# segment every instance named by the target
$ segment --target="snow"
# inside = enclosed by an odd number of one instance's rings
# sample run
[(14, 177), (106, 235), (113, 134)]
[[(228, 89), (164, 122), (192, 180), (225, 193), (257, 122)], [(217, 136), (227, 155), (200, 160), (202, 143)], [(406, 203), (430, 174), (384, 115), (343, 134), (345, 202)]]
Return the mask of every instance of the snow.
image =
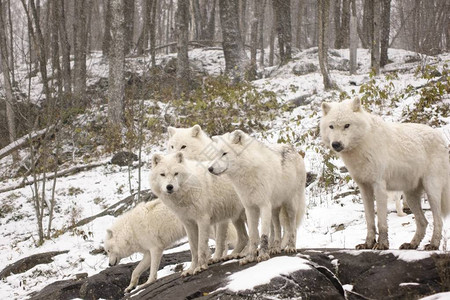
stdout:
[[(89, 252), (102, 246), (106, 229), (115, 221), (113, 216), (105, 216), (78, 228), (61, 234), (61, 230), (84, 218), (97, 214), (131, 194), (137, 188), (138, 170), (134, 167), (128, 173), (128, 168), (105, 164), (83, 172), (58, 179), (56, 191), (57, 209), (53, 223), (52, 237), (40, 246), (36, 247), (36, 222), (32, 200), (33, 190), (28, 186), (0, 194), (0, 270), (19, 259), (38, 253), (62, 250), (70, 250), (65, 254), (57, 255), (52, 263), (45, 265), (38, 265), (24, 273), (11, 275), (0, 281), (0, 299), (25, 299), (29, 293), (40, 290), (52, 282), (73, 278), (80, 273), (97, 274), (108, 267), (108, 261), (103, 254), (94, 255)], [(370, 82), (370, 53), (364, 49), (358, 49), (359, 74), (349, 75), (347, 71), (332, 69), (331, 76), (342, 91), (327, 91), (323, 89), (322, 78), (319, 72), (297, 75), (292, 72), (294, 67), (303, 64), (317, 65), (317, 56), (314, 49), (307, 49), (296, 54), (291, 62), (281, 67), (275, 66), (260, 71), (267, 76), (252, 83), (260, 89), (275, 91), (280, 102), (286, 102), (301, 96), (307, 97), (307, 104), (297, 107), (271, 122), (267, 131), (253, 133), (259, 139), (274, 143), (281, 137), (290, 136), (298, 150), (305, 153), (305, 163), (307, 170), (319, 175), (326, 171), (323, 155), (329, 153), (321, 144), (316, 132), (321, 115), (320, 106), (321, 101), (337, 101), (342, 93), (360, 95), (360, 85)], [(336, 167), (334, 184), (325, 187), (316, 180), (306, 189), (307, 213), (298, 231), (297, 248), (335, 248), (354, 249), (355, 245), (364, 242), (366, 229), (363, 205), (359, 193), (355, 194), (356, 184), (349, 176), (338, 171), (343, 165), (341, 160), (331, 156), (330, 163)], [(450, 62), (450, 54), (444, 54), (437, 57), (424, 57), (412, 52), (396, 49), (389, 49), (389, 56), (393, 63), (386, 66), (385, 70), (398, 70), (398, 77), (388, 80), (384, 74), (374, 78), (378, 87), (391, 87), (389, 97), (398, 94), (408, 86), (421, 87), (425, 81), (416, 77), (414, 72), (418, 65), (432, 64), (441, 69), (444, 64)], [(249, 289), (269, 281), (273, 277), (309, 267), (301, 257), (274, 257), (238, 273), (230, 275), (229, 287), (236, 290)], [(398, 249), (402, 243), (410, 241), (415, 233), (415, 221), (412, 215), (401, 217), (396, 215), (394, 203), (389, 203), (389, 240), (391, 249)], [(222, 51), (196, 48), (188, 53), (195, 68), (202, 68), (211, 75), (223, 74), (225, 65)], [(404, 121), (404, 111), (413, 106), (417, 100), (416, 95), (403, 95), (400, 101), (394, 104), (372, 105), (369, 107), (388, 121)], [(108, 76), (108, 64), (99, 53), (93, 53), (89, 60), (88, 85)], [(9, 167), (12, 163), (11, 156), (0, 159), (1, 179), (0, 190), (21, 184), (23, 178), (8, 178), (13, 174)], [(387, 252), (409, 262), (428, 257), (433, 252), (388, 250)], [(148, 57), (127, 58), (127, 67), (136, 72), (143, 72), (150, 61)], [(159, 144), (146, 145), (143, 154), (143, 161), (148, 162), (153, 153), (166, 151), (162, 140)], [(38, 77), (32, 77), (31, 97), (37, 104), (42, 96), (42, 85)], [(450, 236), (450, 220), (446, 220), (440, 251), (448, 251)], [(440, 129), (450, 145), (450, 119), (435, 115), (442, 125)], [(20, 85), (25, 91), (28, 83), (25, 78), (26, 68), (18, 68), (17, 76)], [(146, 164), (142, 170), (142, 189), (148, 189), (149, 168)], [(348, 59), (348, 50), (331, 50), (341, 56), (332, 55), (335, 62)], [(173, 273), (175, 266), (167, 266), (158, 272), (158, 277), (166, 276)], [(427, 220), (432, 224), (432, 218), (428, 203), (423, 198), (422, 202)], [(428, 226), (424, 240), (419, 247), (419, 251), (431, 239), (432, 226)], [(190, 246), (186, 243), (164, 252), (169, 253), (188, 250)], [(142, 254), (135, 254), (120, 262), (124, 263), (140, 261)], [(158, 56), (157, 63), (167, 63), (175, 54)], [(102, 156), (91, 163), (108, 161), (110, 156)], [(88, 111), (92, 116), (105, 112), (104, 107), (100, 107), (102, 112), (96, 110)], [(69, 151), (77, 152), (77, 145), (68, 145)], [(410, 57), (418, 57), (419, 61), (406, 63)], [(86, 164), (81, 160), (68, 167)], [(47, 194), (51, 189), (51, 184), (46, 184)], [(352, 255), (358, 255), (358, 251), (348, 250)], [(20, 150), (21, 157), (25, 156), (25, 150)], [(444, 299), (448, 294), (433, 299)], [(190, 267), (186, 262), (184, 269)]]
[(444, 293), (439, 293), (422, 298), (419, 299), (421, 300), (446, 300), (450, 299), (450, 292), (442, 292)]
[(298, 270), (308, 270), (312, 268), (307, 260), (297, 257), (279, 256), (259, 263), (242, 271), (237, 272), (227, 277), (229, 281), (226, 286), (219, 289), (227, 289), (235, 292), (243, 290), (250, 290), (257, 286), (269, 283), (271, 279), (280, 276), (287, 275)]

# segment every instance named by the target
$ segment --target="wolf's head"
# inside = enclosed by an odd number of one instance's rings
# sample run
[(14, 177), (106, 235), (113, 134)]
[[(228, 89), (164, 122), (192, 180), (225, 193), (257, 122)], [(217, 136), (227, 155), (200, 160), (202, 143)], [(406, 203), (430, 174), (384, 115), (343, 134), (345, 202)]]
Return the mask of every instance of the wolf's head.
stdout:
[(106, 236), (104, 243), (104, 249), (108, 256), (109, 262), (109, 266), (114, 266), (118, 264), (122, 258), (126, 257), (132, 254), (132, 251), (130, 251), (129, 243), (125, 240), (120, 237), (118, 232), (115, 228), (107, 229)]
[(216, 151), (216, 155), (214, 160), (210, 165), (208, 169), (211, 173), (217, 175), (225, 173), (231, 176), (237, 172), (242, 165), (242, 159), (246, 159), (243, 155), (248, 146), (253, 142), (253, 139), (241, 130), (236, 130), (236, 131), (219, 136), (212, 137)]
[(200, 160), (210, 160), (210, 158), (206, 157), (206, 151), (208, 146), (212, 141), (201, 128), (198, 124), (194, 126), (189, 128), (182, 128), (168, 127), (169, 140), (167, 144), (168, 152), (173, 153), (180, 151), (184, 153), (185, 157), (189, 159)]
[(363, 110), (359, 97), (352, 100), (347, 100), (340, 103), (334, 102), (330, 103), (322, 102), (322, 108), (323, 116), (320, 123), (320, 131), (322, 140), (326, 146), (337, 152), (344, 152), (349, 151), (358, 146), (361, 141), (370, 129), (369, 116), (370, 115)]
[(184, 153), (180, 152), (170, 154), (166, 155), (154, 154), (152, 158), (152, 171), (150, 181), (152, 191), (157, 195), (166, 194), (170, 195), (175, 194), (181, 189), (183, 185), (191, 175), (186, 168)]

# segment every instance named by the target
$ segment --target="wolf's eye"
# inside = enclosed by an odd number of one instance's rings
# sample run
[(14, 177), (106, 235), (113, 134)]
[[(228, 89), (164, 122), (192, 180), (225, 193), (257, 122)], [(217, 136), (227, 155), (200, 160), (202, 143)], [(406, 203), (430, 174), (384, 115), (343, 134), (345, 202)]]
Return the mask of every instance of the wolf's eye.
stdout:
[(222, 157), (228, 154), (227, 153), (227, 152), (223, 152)]
[(177, 176), (178, 174), (178, 172), (174, 173), (174, 176)]
[(172, 144), (171, 149), (174, 149), (174, 146)]
[(350, 127), (350, 124), (345, 124), (344, 129), (345, 127), (345, 129)]
[(182, 145), (181, 150), (186, 148), (186, 145)]
[(330, 130), (331, 129), (334, 129), (334, 126), (333, 125), (329, 125)]
[(165, 177), (165, 174), (163, 173), (161, 173), (160, 176)]

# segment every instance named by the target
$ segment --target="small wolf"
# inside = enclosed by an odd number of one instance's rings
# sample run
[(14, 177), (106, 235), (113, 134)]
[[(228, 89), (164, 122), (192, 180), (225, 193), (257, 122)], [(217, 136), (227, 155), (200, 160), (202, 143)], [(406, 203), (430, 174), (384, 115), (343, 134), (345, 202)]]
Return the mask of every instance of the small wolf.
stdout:
[[(267, 146), (259, 142), (240, 130), (213, 138), (219, 155), (209, 167), (210, 172), (217, 175), (223, 174), (231, 180), (245, 208), (248, 223), (250, 240), (247, 256), (239, 262), (245, 264), (256, 260), (261, 261), (269, 259), (269, 247), (268, 242), (271, 225), (273, 226), (271, 237), (272, 241), (271, 252), (277, 253), (283, 248), (288, 252), (294, 252), (296, 243), (296, 230), (305, 214), (305, 192), (306, 174), (303, 159), (290, 145), (275, 145)], [(283, 240), (281, 238), (280, 212), (286, 217)], [(261, 217), (261, 237), (259, 234), (258, 227), (259, 217)], [(259, 252), (257, 251), (259, 243)]]
[(156, 280), (162, 252), (178, 240), (186, 236), (185, 230), (183, 225), (167, 206), (157, 199), (146, 203), (139, 203), (136, 207), (119, 217), (107, 232), (104, 244), (104, 248), (109, 258), (109, 265), (113, 266), (118, 264), (120, 260), (136, 252), (140, 252), (144, 254), (143, 258), (133, 271), (130, 283), (125, 292), (131, 291), (137, 284), (140, 276), (144, 270), (150, 267), (150, 273), (146, 284), (150, 283)]
[[(434, 227), (431, 242), (425, 246), (425, 250), (435, 250), (439, 248), (442, 236), (443, 216), (450, 214), (450, 186), (449, 177), (450, 171), (448, 150), (442, 135), (437, 131), (425, 125), (409, 123), (389, 123), (384, 121), (379, 117), (366, 112), (361, 105), (359, 97), (339, 103), (322, 103), (323, 116), (320, 123), (320, 130), (322, 139), (325, 145), (337, 153), (343, 160), (352, 177), (360, 188), (363, 200), (367, 227), (367, 234), (365, 243), (357, 245), (357, 249), (389, 249), (387, 217), (387, 191), (402, 191), (416, 220), (416, 232), (410, 243), (401, 244), (401, 249), (416, 249), (425, 235), (427, 221), (422, 210), (420, 198), (424, 189), (427, 194), (433, 217)], [(377, 243), (375, 239), (376, 233), (374, 207), (375, 199), (377, 204), (378, 228), (379, 234)]]
[[(155, 154), (152, 158), (152, 169), (150, 180), (152, 191), (171, 209), (184, 225), (188, 236), (192, 257), (192, 262), (190, 268), (182, 273), (183, 276), (195, 274), (208, 268), (209, 253), (208, 242), (211, 226), (215, 224), (231, 220), (237, 231), (237, 243), (231, 255), (239, 254), (248, 242), (245, 233), (245, 218), (244, 209), (231, 184), (208, 173), (207, 168), (199, 162), (185, 159), (183, 152), (179, 152), (166, 155)], [(225, 238), (224, 234), (218, 232), (218, 237)], [(219, 253), (223, 253), (224, 249), (216, 249)]]

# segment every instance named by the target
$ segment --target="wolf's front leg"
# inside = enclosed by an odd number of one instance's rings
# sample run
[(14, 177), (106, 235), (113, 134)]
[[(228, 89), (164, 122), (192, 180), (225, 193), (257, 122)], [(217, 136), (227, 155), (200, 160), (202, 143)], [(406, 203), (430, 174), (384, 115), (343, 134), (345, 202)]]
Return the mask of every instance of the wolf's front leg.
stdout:
[(241, 257), (247, 252), (243, 250), (248, 244), (249, 239), (246, 228), (245, 223), (245, 211), (244, 211), (239, 218), (233, 221), (233, 224), (236, 230), (237, 236), (237, 243), (234, 248), (231, 254), (226, 256), (225, 260), (230, 259), (235, 259)]
[(368, 184), (364, 184), (358, 183), (359, 188), (360, 188), (364, 206), (364, 210), (367, 228), (367, 233), (366, 240), (364, 244), (358, 244), (355, 249), (372, 249), (376, 242), (375, 237), (376, 233), (375, 222), (374, 199), (374, 193), (372, 185)]
[(260, 245), (258, 253), (257, 261), (259, 262), (267, 260), (270, 258), (269, 251), (268, 243), (270, 231), (270, 229), (272, 222), (272, 209), (270, 205), (266, 205), (262, 207), (260, 207), (261, 219), (261, 230)]
[(281, 207), (279, 207), (272, 210), (272, 221), (271, 232), (269, 240), (269, 244), (270, 254), (277, 254), (281, 253), (281, 230), (280, 217)]
[(228, 225), (229, 221), (225, 221), (225, 222), (218, 223), (214, 225), (216, 229), (215, 233), (215, 237), (214, 237), (216, 245), (214, 254), (211, 260), (210, 261), (211, 263), (215, 263), (221, 260), (223, 256), (223, 254), (225, 250), (225, 246), (226, 242), (225, 242), (228, 230)]
[(149, 251), (146, 251), (142, 259), (133, 271), (132, 273), (131, 280), (129, 286), (125, 289), (125, 293), (128, 293), (138, 284), (139, 278), (143, 271), (144, 271), (150, 266), (151, 262), (151, 255)]
[(154, 248), (150, 250), (151, 256), (151, 260), (150, 271), (148, 279), (145, 283), (137, 287), (137, 289), (140, 289), (145, 286), (157, 280), (157, 272), (159, 267), (163, 249), (159, 248)]
[(259, 242), (259, 233), (258, 229), (259, 213), (258, 209), (253, 206), (249, 207), (245, 207), (245, 210), (247, 218), (249, 233), (249, 239), (248, 250), (246, 256), (242, 259), (238, 262), (242, 265), (256, 261), (257, 253), (257, 249)]
[(210, 257), (210, 253), (208, 243), (210, 232), (211, 225), (209, 222), (209, 218), (198, 221), (198, 264), (194, 271), (194, 275), (208, 268), (208, 262)]
[(196, 223), (192, 221), (188, 221), (184, 223), (184, 226), (187, 234), (190, 247), (191, 255), (191, 263), (190, 268), (183, 272), (182, 272), (181, 276), (185, 276), (192, 275), (197, 267), (198, 265), (198, 227)]
[(388, 231), (387, 216), (387, 194), (385, 181), (380, 183), (375, 184), (374, 188), (374, 192), (377, 205), (377, 209), (378, 229), (379, 233), (378, 242), (375, 244), (374, 249), (381, 250), (385, 250), (389, 249)]

